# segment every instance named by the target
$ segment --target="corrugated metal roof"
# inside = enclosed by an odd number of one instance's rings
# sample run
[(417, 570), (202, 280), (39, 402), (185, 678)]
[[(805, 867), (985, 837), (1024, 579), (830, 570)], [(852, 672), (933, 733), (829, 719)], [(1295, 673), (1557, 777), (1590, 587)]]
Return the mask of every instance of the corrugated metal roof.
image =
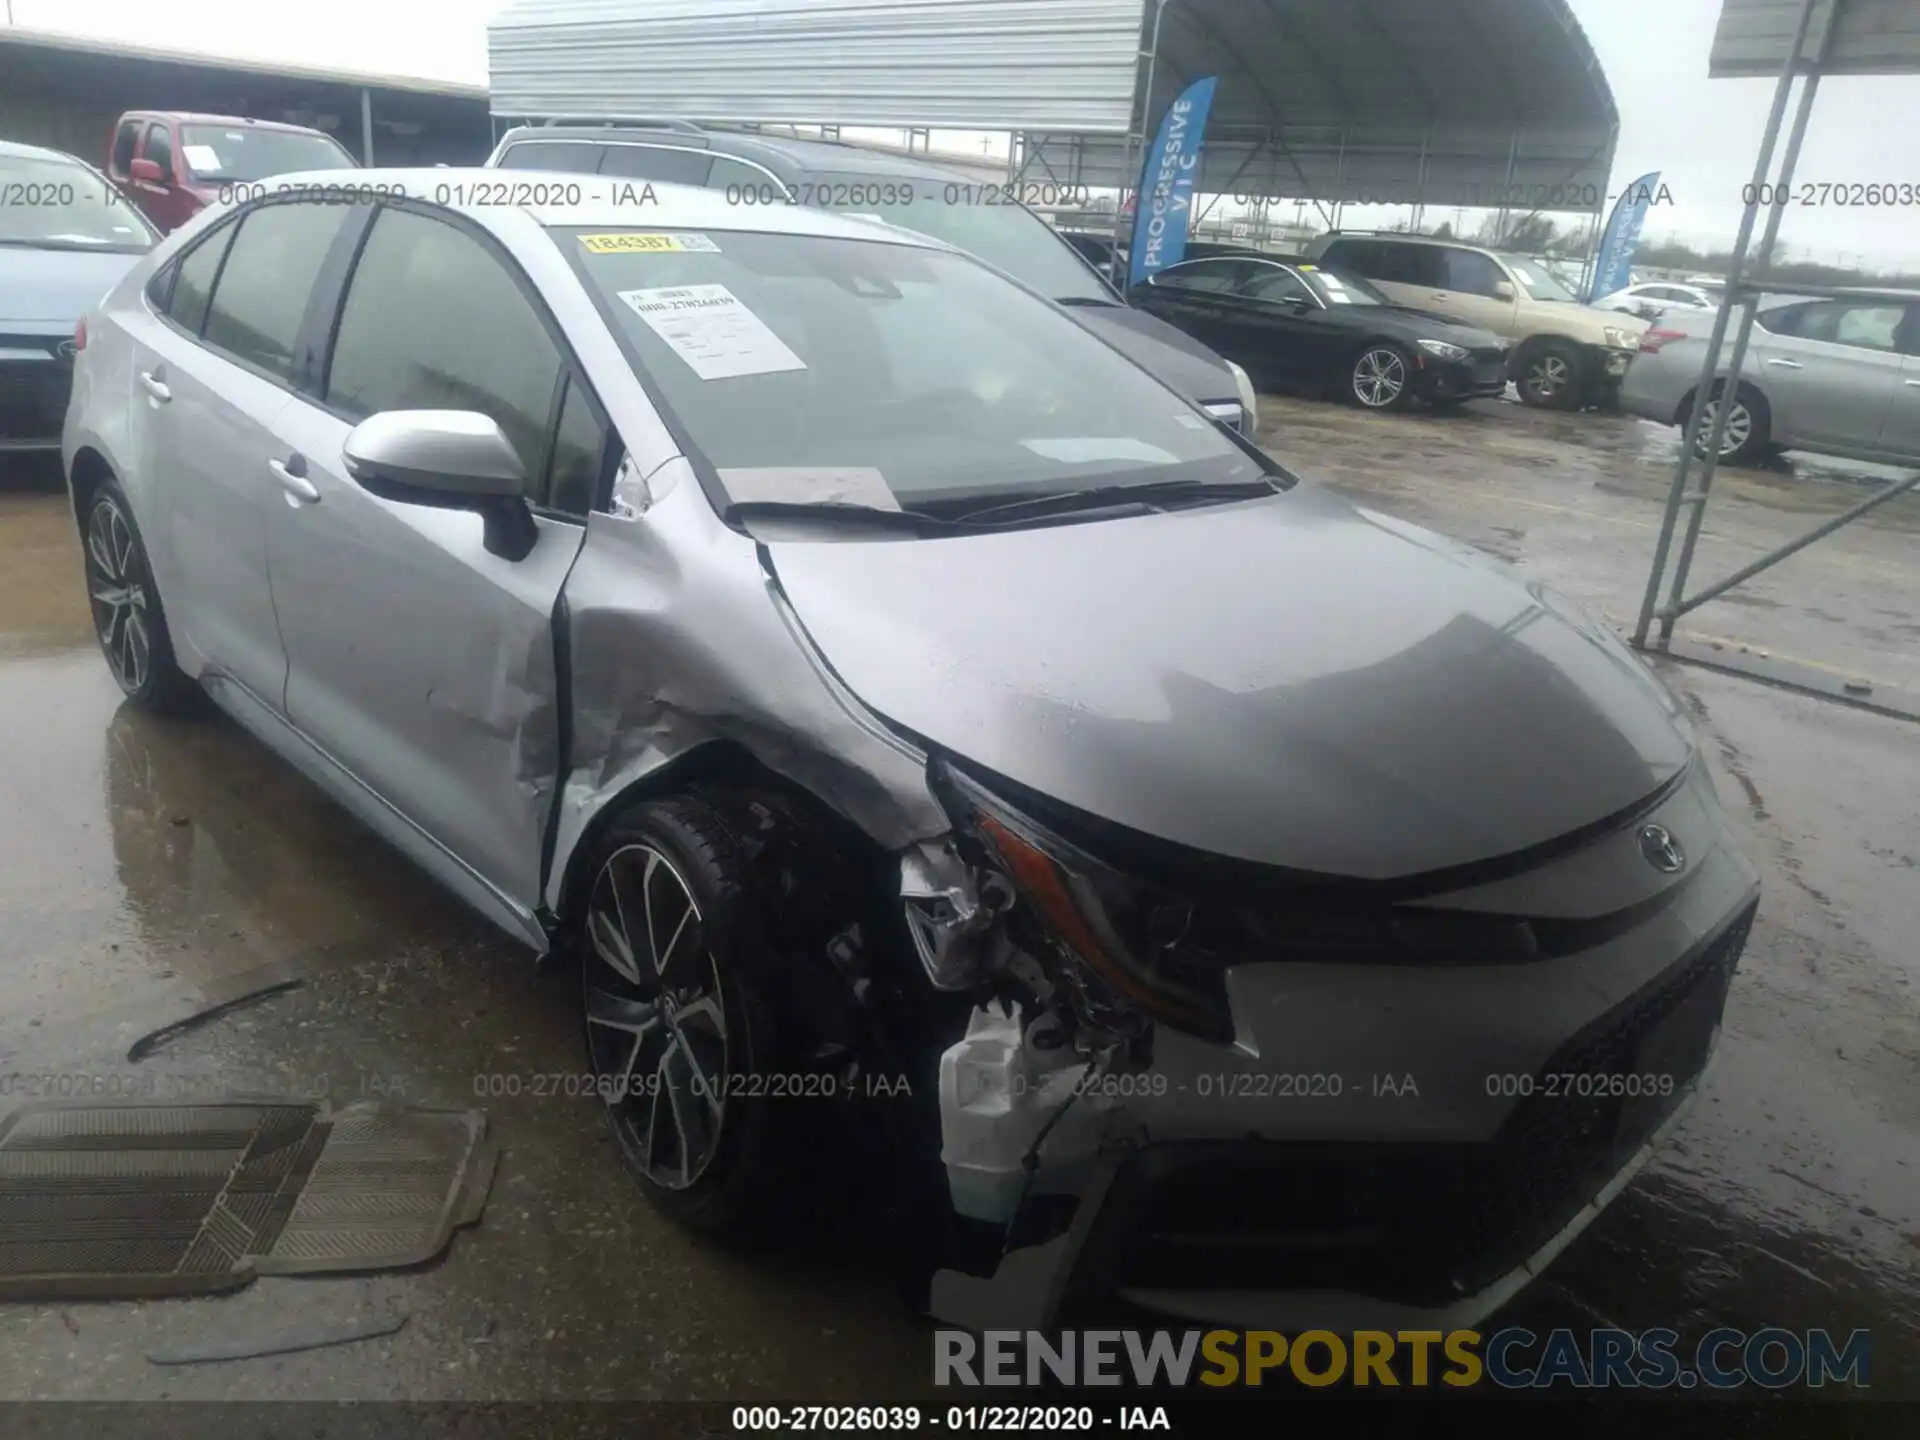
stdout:
[[(1822, 68), (1826, 74), (1920, 74), (1920, 7), (1911, 0), (1817, 0), (1802, 58), (1809, 61), (1819, 58), (1821, 41), (1830, 23), (1834, 29)], [(1710, 77), (1777, 76), (1786, 60), (1805, 0), (1724, 0), (1709, 63)]]
[[(1138, 122), (1139, 55), (1151, 35), (1152, 0), (516, 0), (489, 25), (493, 112), (504, 117), (673, 115), (696, 120), (815, 123), (1028, 131), (1034, 138), (1029, 178), (1048, 175), (1088, 184), (1130, 184), (1125, 136)], [(1603, 205), (1618, 122), (1609, 86), (1565, 0), (1167, 0), (1148, 112), (1156, 120), (1182, 86), (1203, 75), (1219, 75), (1201, 186), (1209, 191), (1403, 203), (1593, 210)]]

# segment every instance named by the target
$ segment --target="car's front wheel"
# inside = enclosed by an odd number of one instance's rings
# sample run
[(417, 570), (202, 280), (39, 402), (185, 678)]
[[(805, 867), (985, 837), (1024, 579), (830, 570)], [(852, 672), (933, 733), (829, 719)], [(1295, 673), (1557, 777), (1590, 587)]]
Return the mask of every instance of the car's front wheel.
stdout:
[(177, 666), (172, 640), (147, 555), (125, 493), (110, 480), (92, 493), (82, 528), (85, 576), (98, 641), (115, 680), (131, 700), (145, 708), (159, 710), (177, 709), (194, 691), (194, 683)]
[(1350, 395), (1363, 408), (1380, 411), (1404, 409), (1412, 397), (1412, 362), (1406, 351), (1393, 344), (1382, 342), (1368, 346), (1356, 359), (1349, 373), (1347, 388)]
[(597, 1094), (621, 1157), (653, 1204), (692, 1229), (727, 1232), (748, 1231), (765, 1215), (764, 1201), (782, 1192), (787, 1170), (769, 1106), (793, 1100), (781, 1086), (800, 1081), (782, 1066), (782, 1039), (767, 980), (772, 953), (749, 873), (728, 829), (712, 807), (690, 796), (643, 801), (618, 818), (596, 846), (582, 924), (582, 991), (587, 1045)]
[(1580, 406), (1585, 387), (1581, 354), (1574, 345), (1560, 341), (1546, 341), (1529, 348), (1516, 364), (1514, 378), (1521, 401), (1531, 407), (1570, 410)]

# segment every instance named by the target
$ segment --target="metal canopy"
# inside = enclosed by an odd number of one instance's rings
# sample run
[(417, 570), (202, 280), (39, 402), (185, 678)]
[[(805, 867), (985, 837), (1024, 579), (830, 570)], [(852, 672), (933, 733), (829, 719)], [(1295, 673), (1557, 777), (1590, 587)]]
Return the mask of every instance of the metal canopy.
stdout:
[[(1800, 54), (1804, 63), (1817, 62), (1825, 75), (1912, 74), (1920, 70), (1920, 8), (1910, 0), (1853, 0), (1836, 10), (1839, 0), (1817, 0)], [(1803, 6), (1802, 0), (1724, 0), (1709, 63), (1710, 78), (1777, 76), (1788, 57)]]
[(516, 0), (488, 25), (493, 113), (501, 117), (665, 115), (704, 120), (1022, 131), (1020, 159), (1025, 175), (1116, 188), (1132, 185), (1142, 139), (1184, 84), (1203, 75), (1219, 75), (1200, 188), (1209, 192), (1346, 202), (1596, 211), (1604, 204), (1618, 121), (1608, 84), (1565, 0), (1165, 0), (1104, 0)]

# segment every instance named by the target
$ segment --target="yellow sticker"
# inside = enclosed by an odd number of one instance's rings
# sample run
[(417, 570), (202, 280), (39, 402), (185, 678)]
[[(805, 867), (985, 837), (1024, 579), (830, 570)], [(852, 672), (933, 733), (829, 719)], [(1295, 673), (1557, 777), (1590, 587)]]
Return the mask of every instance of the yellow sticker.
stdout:
[(590, 253), (610, 253), (686, 251), (713, 252), (719, 248), (706, 236), (692, 233), (657, 233), (623, 232), (610, 234), (592, 234), (579, 237), (582, 244)]
[(1309, 264), (1301, 264), (1296, 266), (1296, 269), (1305, 272), (1312, 272), (1317, 270), (1317, 266)]

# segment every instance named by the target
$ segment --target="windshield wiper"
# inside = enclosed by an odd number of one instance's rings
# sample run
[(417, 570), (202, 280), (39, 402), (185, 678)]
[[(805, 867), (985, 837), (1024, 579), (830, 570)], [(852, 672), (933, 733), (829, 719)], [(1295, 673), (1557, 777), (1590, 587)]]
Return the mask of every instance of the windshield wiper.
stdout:
[(884, 508), (847, 502), (822, 502), (754, 500), (732, 502), (725, 508), (724, 517), (727, 521), (762, 519), (789, 519), (853, 525), (868, 524), (887, 529), (923, 533), (971, 531), (980, 528), (956, 519), (949, 519), (917, 510)]
[(1098, 296), (1058, 296), (1053, 298), (1058, 305), (1069, 307), (1099, 307), (1124, 308), (1121, 301), (1112, 297)]
[(1163, 507), (1170, 504), (1223, 502), (1281, 493), (1267, 480), (1206, 481), (1186, 479), (1121, 485), (1105, 485), (1026, 496), (957, 512), (952, 519), (970, 525), (989, 526), (1080, 511), (1120, 506)]

